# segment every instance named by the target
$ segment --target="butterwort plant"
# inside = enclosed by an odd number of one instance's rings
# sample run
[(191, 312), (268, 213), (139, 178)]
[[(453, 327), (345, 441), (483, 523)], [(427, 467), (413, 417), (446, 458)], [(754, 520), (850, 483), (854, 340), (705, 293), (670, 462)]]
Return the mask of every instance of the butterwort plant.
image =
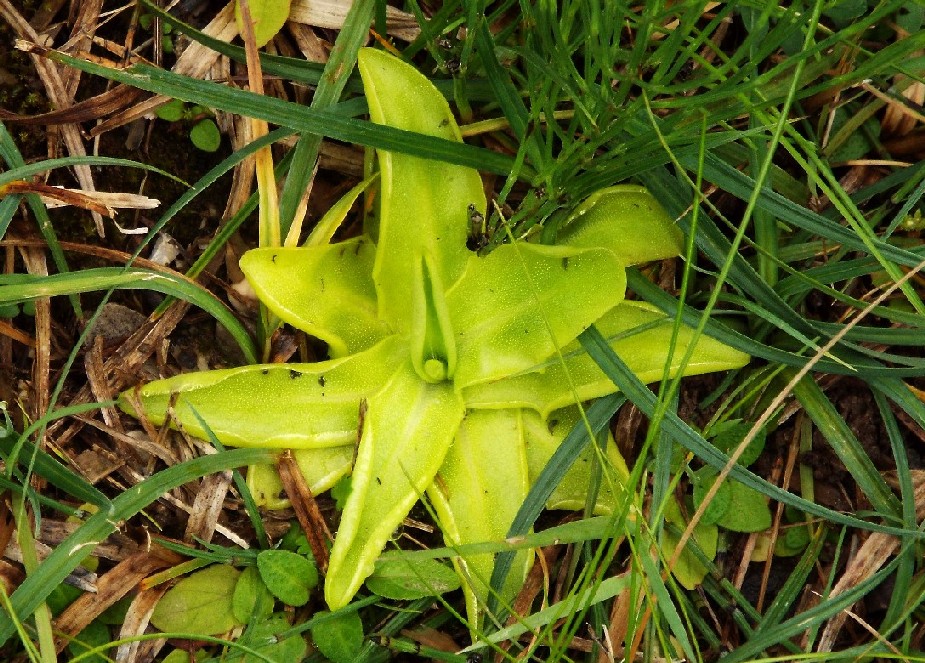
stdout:
[[(669, 357), (674, 321), (650, 305), (625, 300), (626, 266), (679, 255), (683, 236), (657, 202), (640, 186), (617, 186), (597, 192), (575, 209), (560, 230), (555, 246), (515, 240), (481, 256), (466, 247), (471, 217), (487, 213), (480, 174), (468, 168), (380, 150), (377, 212), (368, 218), (362, 236), (331, 243), (332, 225), (319, 224), (303, 247), (254, 249), (243, 256), (240, 265), (261, 301), (282, 320), (327, 343), (330, 358), (321, 362), (259, 365), (181, 375), (144, 385), (121, 397), (123, 408), (136, 415), (135, 402), (155, 424), (171, 419), (193, 434), (207, 436), (206, 428), (226, 445), (292, 449), (310, 489), (320, 493), (351, 472), (351, 486), (334, 539), (324, 586), (325, 599), (333, 611), (352, 601), (396, 529), (422, 495), (428, 495), (447, 545), (503, 540), (534, 479), (578, 417), (577, 404), (615, 391), (615, 387), (579, 345), (576, 337), (593, 323), (642, 380), (731, 369), (747, 364), (747, 355), (684, 327)], [(424, 76), (392, 55), (364, 48), (357, 58), (373, 122), (458, 142), (462, 137), (446, 101)], [(487, 602), (494, 557), (470, 554), (454, 562), (463, 582), (470, 625), (477, 626)], [(251, 467), (247, 480), (263, 506), (281, 506), (279, 479), (270, 467)], [(569, 473), (550, 507), (583, 504), (588, 473)], [(510, 602), (525, 577), (533, 556), (522, 551), (499, 599)], [(607, 454), (619, 467), (623, 461), (611, 446)], [(683, 367), (679, 359), (696, 343)]]

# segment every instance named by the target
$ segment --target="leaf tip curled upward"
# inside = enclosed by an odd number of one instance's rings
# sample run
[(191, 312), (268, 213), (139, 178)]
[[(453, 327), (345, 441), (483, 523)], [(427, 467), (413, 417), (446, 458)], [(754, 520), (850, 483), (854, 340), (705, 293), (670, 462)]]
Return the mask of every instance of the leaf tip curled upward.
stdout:
[(415, 266), (412, 299), (412, 316), (411, 339), (413, 365), (420, 378), (429, 383), (436, 384), (452, 378), (455, 371), (456, 357), (455, 341), (444, 290), (439, 273), (434, 264), (434, 260), (431, 255), (425, 253)]

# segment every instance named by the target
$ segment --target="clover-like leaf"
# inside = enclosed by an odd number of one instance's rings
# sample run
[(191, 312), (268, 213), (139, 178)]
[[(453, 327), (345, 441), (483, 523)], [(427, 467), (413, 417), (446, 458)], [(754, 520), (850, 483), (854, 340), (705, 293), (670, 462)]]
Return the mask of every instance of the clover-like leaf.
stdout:
[(316, 622), (311, 629), (312, 638), (317, 649), (323, 654), (325, 658), (333, 663), (352, 663), (360, 658), (360, 653), (364, 644), (364, 634), (362, 621), (356, 611), (345, 612), (334, 615), (322, 611), (315, 614)]
[(266, 619), (272, 614), (275, 601), (273, 596), (262, 579), (258, 570), (254, 565), (243, 570), (237, 580), (232, 597), (232, 612), (236, 619), (242, 623), (247, 623), (257, 619)]
[[(734, 479), (728, 478), (721, 485), (718, 493), (719, 503), (714, 507), (712, 503), (708, 508), (711, 513), (708, 521), (731, 531), (750, 533), (765, 530), (771, 526), (772, 515), (767, 503), (767, 498), (756, 490)], [(717, 473), (713, 468), (703, 468), (697, 471), (697, 481), (694, 494), (695, 506), (699, 507), (707, 492), (716, 481)]]
[(314, 561), (292, 551), (271, 549), (261, 551), (257, 556), (257, 568), (261, 578), (270, 592), (280, 600), (289, 605), (298, 607), (307, 603), (311, 590), (315, 588), (319, 581), (318, 571)]
[(208, 635), (214, 635), (226, 632), (242, 623), (236, 619), (233, 610), (233, 595), (240, 571), (227, 564), (215, 564), (180, 580), (177, 584), (168, 590), (157, 604), (151, 616), (151, 623), (160, 630)]

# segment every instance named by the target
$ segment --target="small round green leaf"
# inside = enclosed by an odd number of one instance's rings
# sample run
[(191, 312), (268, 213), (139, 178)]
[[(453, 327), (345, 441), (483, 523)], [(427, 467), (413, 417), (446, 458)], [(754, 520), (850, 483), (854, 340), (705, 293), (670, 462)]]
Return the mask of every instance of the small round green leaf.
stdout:
[[(262, 47), (280, 31), (288, 17), (290, 10), (290, 0), (249, 0), (248, 7), (253, 26), (255, 41), (258, 48)], [(243, 35), (243, 16), (239, 3), (235, 1), (235, 19)]]
[[(704, 511), (701, 521), (704, 525), (714, 524), (721, 520), (729, 508), (732, 497), (729, 481), (725, 481), (720, 487)], [(705, 467), (693, 474), (693, 496), (695, 508), (699, 508), (715, 481), (717, 474), (713, 468)]]
[[(713, 444), (728, 455), (733, 453), (751, 429), (753, 423), (736, 419), (724, 422), (713, 427), (710, 432)], [(765, 446), (766, 433), (763, 428), (749, 444), (737, 461), (741, 466), (748, 467), (759, 457)]]
[(757, 491), (735, 480), (727, 479), (726, 483), (730, 488), (731, 500), (728, 508), (721, 518), (717, 520), (716, 524), (728, 530), (747, 533), (758, 532), (768, 529), (771, 525), (772, 515), (768, 506), (766, 497)]
[[(335, 615), (328, 619), (320, 620), (311, 630), (313, 641), (320, 652), (328, 659), (334, 663), (352, 663), (358, 659), (360, 652), (364, 645), (364, 635), (362, 622), (357, 612), (352, 611)], [(325, 612), (317, 612), (315, 618), (330, 614)]]
[(215, 635), (224, 633), (243, 623), (234, 617), (232, 609), (233, 594), (240, 574), (238, 570), (228, 565), (216, 564), (182, 579), (164, 595), (153, 611), (150, 622), (159, 630), (167, 632), (180, 632), (207, 635)]
[(318, 585), (319, 577), (317, 569), (314, 563), (306, 558), (293, 552), (282, 550), (265, 550), (257, 555), (257, 567), (263, 581), (272, 594), (288, 605), (299, 607), (305, 604), (309, 600), (310, 591)]
[(194, 145), (199, 149), (206, 152), (214, 152), (219, 148), (221, 141), (221, 135), (219, 130), (214, 121), (210, 119), (204, 119), (197, 123), (190, 131), (190, 138)]
[(797, 555), (807, 546), (811, 539), (811, 533), (808, 526), (804, 525), (789, 526), (784, 529), (778, 537), (775, 547), (775, 554), (784, 557)]
[(233, 652), (224, 659), (227, 663), (264, 663), (268, 660), (273, 661), (302, 661), (305, 657), (308, 647), (306, 641), (299, 635), (293, 635), (282, 640), (277, 639), (280, 634), (290, 629), (291, 625), (283, 614), (276, 614), (266, 620), (253, 623), (241, 637), (239, 643), (255, 650), (261, 657), (250, 654), (242, 654), (238, 652)]
[(249, 623), (256, 620), (266, 619), (272, 614), (275, 600), (261, 578), (258, 569), (254, 567), (248, 567), (241, 573), (234, 590), (232, 603), (233, 613), (238, 620), (244, 623)]
[(171, 122), (178, 121), (183, 117), (184, 107), (184, 102), (178, 99), (174, 99), (155, 109), (155, 115), (160, 119)]
[(411, 563), (403, 559), (395, 558), (377, 562), (374, 573), (366, 580), (366, 587), (374, 593), (385, 598), (396, 600), (408, 600), (432, 596), (437, 596), (460, 588), (460, 579), (453, 569), (434, 560), (422, 560)]
[[(72, 640), (68, 644), (68, 649), (72, 656), (76, 658), (90, 650), (106, 644), (111, 641), (111, 635), (108, 627), (98, 620), (94, 620), (86, 627)], [(107, 649), (80, 659), (86, 663), (105, 663), (110, 660)]]

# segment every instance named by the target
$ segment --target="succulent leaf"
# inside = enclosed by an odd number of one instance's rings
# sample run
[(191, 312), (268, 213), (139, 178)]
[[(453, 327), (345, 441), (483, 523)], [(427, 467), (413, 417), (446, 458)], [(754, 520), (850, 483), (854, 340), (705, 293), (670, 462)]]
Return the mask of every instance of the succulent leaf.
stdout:
[(251, 250), (243, 255), (239, 264), (261, 301), (282, 320), (329, 344), (331, 357), (339, 357), (367, 349), (389, 334), (388, 326), (378, 318), (375, 289), (371, 277), (376, 248), (367, 237), (359, 237), (336, 244), (296, 248), (269, 247)]
[[(470, 204), (484, 215), (487, 206), (481, 180), (476, 170), (399, 153), (379, 151), (378, 156), (381, 175), (378, 244), (373, 276), (377, 292), (380, 317), (398, 330), (406, 331), (410, 327), (413, 273), (416, 257), (423, 254), (431, 255), (440, 281), (449, 287), (459, 278), (471, 253), (466, 247)], [(361, 49), (358, 59), (358, 67), (362, 76), (371, 118), (375, 122), (417, 133), (461, 142), (461, 134), (445, 99), (424, 76), (412, 67), (383, 52), (371, 49)]]
[(331, 553), (325, 585), (325, 597), (330, 609), (335, 610), (347, 604), (374, 569), (374, 564), (393, 532), (434, 479), (452, 442), (464, 414), (464, 404), (449, 383), (431, 384), (420, 379), (408, 358), (377, 393), (370, 397), (352, 477), (352, 490), (345, 506)]
[[(518, 410), (469, 411), (461, 424), (455, 439), (434, 482), (427, 491), (434, 506), (447, 546), (503, 540), (529, 490), (529, 480), (522, 411)], [(494, 566), (494, 556), (489, 554), (453, 558), (462, 579), (470, 628), (477, 629), (488, 601), (490, 580)], [(533, 555), (528, 551), (519, 551), (500, 597), (500, 605), (510, 605), (519, 591), (532, 563)]]

